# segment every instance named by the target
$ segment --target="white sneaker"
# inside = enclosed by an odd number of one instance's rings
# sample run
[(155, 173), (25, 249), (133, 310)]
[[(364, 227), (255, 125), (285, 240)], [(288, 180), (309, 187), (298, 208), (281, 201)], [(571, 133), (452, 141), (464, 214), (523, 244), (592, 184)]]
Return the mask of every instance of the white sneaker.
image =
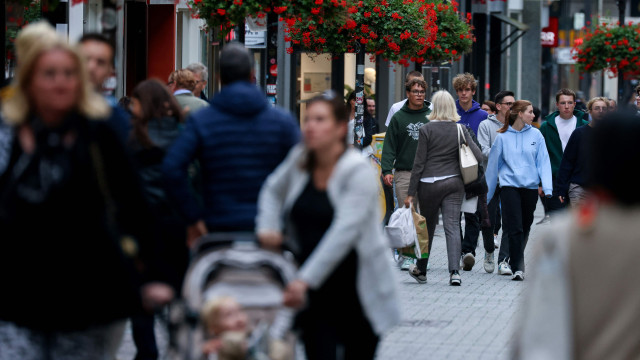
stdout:
[(410, 267), (410, 266), (414, 264), (414, 259), (408, 257), (407, 256), (402, 264), (401, 269), (403, 271), (408, 271)]
[(516, 271), (512, 278), (513, 281), (523, 281), (524, 279), (524, 275), (523, 271)]
[(461, 266), (464, 271), (471, 271), (475, 263), (475, 258), (473, 254), (471, 253), (467, 253), (462, 256), (461, 261)]
[(495, 269), (494, 254), (495, 253), (489, 253), (485, 251), (484, 264), (484, 268), (487, 273), (493, 273)]
[(450, 285), (453, 286), (460, 286), (461, 284), (461, 279), (460, 275), (458, 271), (452, 271), (450, 274)]
[(498, 239), (498, 235), (494, 235), (494, 245), (495, 249), (498, 249), (500, 244), (499, 240)]
[(512, 271), (509, 265), (506, 261), (504, 261), (500, 263), (498, 267), (498, 274), (501, 275), (513, 275)]

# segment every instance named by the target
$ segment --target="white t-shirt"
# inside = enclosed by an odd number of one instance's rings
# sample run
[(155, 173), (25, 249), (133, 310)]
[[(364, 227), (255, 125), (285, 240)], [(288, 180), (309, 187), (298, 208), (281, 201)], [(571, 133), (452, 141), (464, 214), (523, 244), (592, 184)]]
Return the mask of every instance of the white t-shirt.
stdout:
[(576, 127), (577, 120), (575, 116), (567, 120), (564, 119), (559, 116), (555, 118), (556, 125), (558, 129), (559, 135), (562, 145), (562, 149), (564, 153), (564, 151), (572, 133)]
[(401, 109), (404, 105), (406, 103), (407, 99), (405, 99), (401, 101), (393, 104), (390, 109), (388, 115), (387, 120), (386, 118), (385, 126), (389, 126), (391, 119), (395, 113)]

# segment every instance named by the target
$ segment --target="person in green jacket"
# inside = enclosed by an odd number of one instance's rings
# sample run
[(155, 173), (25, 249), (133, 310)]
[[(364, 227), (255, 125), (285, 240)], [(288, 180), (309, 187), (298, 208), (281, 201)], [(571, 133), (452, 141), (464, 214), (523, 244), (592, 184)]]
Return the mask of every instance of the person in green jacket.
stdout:
[[(573, 132), (576, 128), (589, 124), (585, 118), (589, 116), (581, 111), (575, 109), (576, 93), (569, 89), (561, 89), (556, 94), (556, 105), (558, 110), (548, 115), (545, 122), (540, 127), (540, 131), (545, 139), (546, 144), (550, 159), (554, 185), (562, 159), (565, 148)], [(548, 201), (548, 209), (549, 213), (562, 209), (565, 205), (556, 198), (551, 197)]]

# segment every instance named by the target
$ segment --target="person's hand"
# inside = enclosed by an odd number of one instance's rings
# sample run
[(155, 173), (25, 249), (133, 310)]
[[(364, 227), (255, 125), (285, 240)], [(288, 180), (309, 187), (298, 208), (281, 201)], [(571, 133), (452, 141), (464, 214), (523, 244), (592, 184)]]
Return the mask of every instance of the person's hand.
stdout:
[(563, 196), (558, 196), (559, 199), (562, 204), (564, 204), (565, 201)]
[(404, 206), (408, 208), (409, 208), (413, 202), (413, 196), (407, 196), (404, 201)]
[(205, 342), (202, 346), (202, 350), (203, 354), (207, 355), (212, 354), (217, 354), (222, 347), (222, 340), (219, 338), (215, 338)]
[(540, 197), (544, 197), (545, 195), (543, 190), (542, 187), (539, 186), (538, 189), (538, 194)]
[(388, 186), (393, 186), (393, 175), (391, 174), (386, 174), (383, 179), (385, 184)]
[(141, 291), (142, 301), (143, 307), (147, 312), (151, 313), (172, 301), (175, 295), (173, 288), (166, 284), (159, 282), (152, 282), (142, 286)]
[(203, 220), (200, 220), (193, 224), (187, 227), (187, 245), (190, 249), (194, 246), (197, 239), (209, 233)]
[(283, 237), (282, 232), (278, 231), (268, 230), (270, 231), (262, 231), (257, 234), (258, 240), (263, 247), (275, 249), (280, 247), (283, 241)]
[(283, 302), (285, 306), (293, 308), (301, 308), (305, 302), (306, 292), (308, 288), (308, 284), (301, 280), (295, 280), (290, 282), (284, 292), (283, 298)]

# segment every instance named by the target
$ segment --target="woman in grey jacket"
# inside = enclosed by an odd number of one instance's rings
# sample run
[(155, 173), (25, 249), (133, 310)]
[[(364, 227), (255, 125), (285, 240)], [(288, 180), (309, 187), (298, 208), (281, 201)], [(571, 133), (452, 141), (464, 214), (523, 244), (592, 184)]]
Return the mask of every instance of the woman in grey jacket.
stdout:
[(373, 359), (380, 336), (399, 321), (399, 310), (394, 281), (386, 254), (388, 253), (379, 222), (380, 216), (378, 207), (376, 178), (370, 166), (357, 151), (348, 149), (346, 145), (348, 114), (344, 105), (334, 93), (325, 94), (308, 101), (303, 131), (304, 143), (293, 148), (285, 160), (267, 179), (259, 195), (256, 231), (262, 245), (268, 247), (280, 247), (285, 233), (290, 241), (301, 267), (297, 279), (289, 284), (284, 295), (285, 306), (301, 307), (308, 298), (306, 309), (299, 314), (296, 323), (301, 332), (308, 359), (335, 359), (337, 347), (344, 348), (345, 358)]
[[(411, 175), (408, 196), (405, 200), (405, 206), (409, 205), (417, 194), (420, 205), (421, 213), (426, 219), (429, 236), (429, 253), (431, 253), (434, 233), (438, 220), (438, 211), (442, 209), (444, 228), (446, 238), (450, 278), (450, 285), (457, 286), (461, 285), (459, 256), (461, 252), (460, 221), (460, 213), (465, 191), (461, 175), (459, 160), (458, 127), (456, 123), (459, 119), (454, 98), (446, 91), (442, 90), (435, 93), (432, 98), (433, 110), (429, 117), (430, 122), (420, 128), (418, 146)], [(428, 259), (419, 259), (417, 265), (409, 268), (409, 274), (420, 283), (426, 283), (426, 270)], [(465, 127), (461, 127), (466, 141), (479, 163), (483, 160), (482, 152), (471, 138)]]

